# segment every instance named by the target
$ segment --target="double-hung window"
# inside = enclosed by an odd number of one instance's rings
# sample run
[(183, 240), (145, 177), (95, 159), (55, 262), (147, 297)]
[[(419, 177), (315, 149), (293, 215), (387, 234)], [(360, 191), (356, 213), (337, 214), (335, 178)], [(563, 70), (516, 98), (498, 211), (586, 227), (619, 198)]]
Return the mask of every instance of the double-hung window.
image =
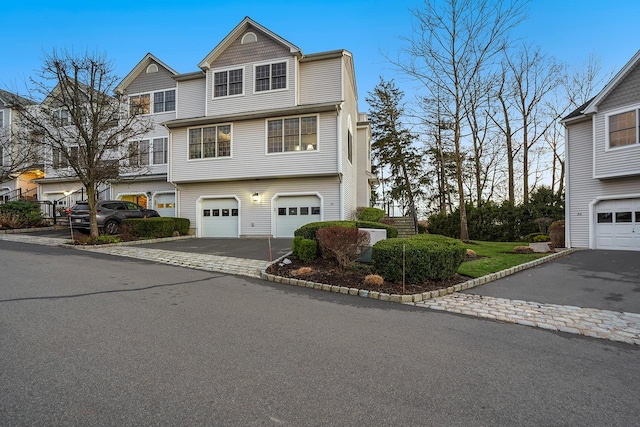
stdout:
[(0, 111), (0, 128), (3, 128), (4, 126), (4, 111)]
[(285, 62), (276, 63), (256, 66), (255, 71), (255, 91), (257, 92), (281, 89), (286, 89), (287, 85), (287, 63)]
[(227, 157), (231, 157), (231, 125), (218, 125), (199, 128), (193, 128), (189, 129), (189, 159), (199, 159), (208, 158)]
[(273, 153), (299, 151), (312, 151), (317, 150), (317, 116), (305, 116), (300, 117), (277, 119), (267, 121), (267, 153)]
[(137, 141), (131, 141), (129, 144), (129, 165), (134, 166), (145, 166), (149, 164), (149, 140), (141, 140)]
[(638, 110), (633, 110), (607, 116), (607, 129), (608, 147), (613, 148), (634, 145), (638, 144), (639, 135)]
[(158, 164), (167, 164), (167, 154), (168, 138), (154, 138), (152, 143), (153, 151), (153, 164), (157, 165)]
[(79, 157), (79, 151), (78, 146), (70, 146), (64, 150), (60, 148), (56, 147), (53, 148), (52, 157), (52, 169), (62, 169), (70, 167), (70, 161), (77, 165)]
[(131, 115), (135, 115), (148, 114), (150, 113), (150, 94), (142, 94), (138, 95), (132, 96), (129, 99), (130, 107), (130, 111)]
[(154, 113), (157, 113), (173, 111), (175, 110), (175, 89), (171, 89), (173, 90), (162, 91), (154, 93)]
[(214, 72), (214, 97), (222, 97), (236, 95), (242, 95), (243, 91), (243, 69), (233, 70)]
[(70, 123), (69, 118), (69, 114), (68, 110), (64, 109), (60, 109), (55, 112), (57, 121), (58, 121), (59, 126), (68, 126)]

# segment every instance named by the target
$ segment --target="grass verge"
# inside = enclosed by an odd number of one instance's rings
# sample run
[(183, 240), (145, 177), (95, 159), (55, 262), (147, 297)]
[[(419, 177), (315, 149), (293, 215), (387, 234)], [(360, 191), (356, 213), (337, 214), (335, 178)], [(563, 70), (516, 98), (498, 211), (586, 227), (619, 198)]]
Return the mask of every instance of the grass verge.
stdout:
[(474, 241), (469, 244), (465, 244), (466, 248), (471, 249), (482, 258), (463, 262), (457, 272), (460, 274), (475, 278), (506, 269), (518, 265), (523, 264), (548, 255), (543, 253), (517, 254), (513, 252), (513, 248), (517, 246), (527, 245), (521, 242), (492, 242)]

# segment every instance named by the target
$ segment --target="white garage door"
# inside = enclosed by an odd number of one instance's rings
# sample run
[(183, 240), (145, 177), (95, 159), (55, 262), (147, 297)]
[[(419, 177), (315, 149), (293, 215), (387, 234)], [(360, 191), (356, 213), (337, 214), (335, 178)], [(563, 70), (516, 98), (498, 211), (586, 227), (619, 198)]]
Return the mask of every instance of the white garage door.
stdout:
[(201, 237), (216, 237), (237, 238), (239, 234), (238, 229), (238, 220), (239, 216), (238, 203), (236, 199), (208, 199), (201, 202), (200, 220), (202, 230)]
[(174, 193), (168, 193), (166, 194), (158, 194), (155, 196), (154, 209), (159, 213), (161, 217), (175, 217), (175, 197)]
[(596, 208), (596, 248), (601, 249), (640, 250), (640, 199), (624, 199), (622, 200), (616, 200), (604, 201), (598, 204)]
[(276, 237), (293, 237), (296, 229), (308, 223), (321, 220), (321, 210), (320, 199), (316, 196), (288, 196), (284, 197), (279, 197), (277, 201), (276, 212), (277, 217), (276, 222)]

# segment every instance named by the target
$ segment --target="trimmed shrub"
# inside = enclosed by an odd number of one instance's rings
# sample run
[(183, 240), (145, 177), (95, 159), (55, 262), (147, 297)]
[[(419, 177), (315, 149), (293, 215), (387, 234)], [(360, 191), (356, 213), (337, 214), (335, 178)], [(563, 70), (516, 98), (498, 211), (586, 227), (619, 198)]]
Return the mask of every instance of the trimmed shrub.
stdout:
[(546, 242), (550, 241), (550, 237), (545, 234), (538, 234), (540, 235), (536, 235), (533, 240), (535, 242)]
[(292, 251), (294, 255), (298, 257), (301, 261), (306, 262), (312, 261), (317, 258), (318, 254), (318, 248), (316, 240), (307, 239), (301, 236), (294, 237), (292, 244)]
[(531, 233), (525, 236), (524, 235), (523, 241), (527, 242), (528, 243), (536, 242), (537, 240), (535, 239), (539, 237), (537, 236), (545, 236), (544, 233), (538, 232), (534, 232), (536, 233)]
[(188, 235), (189, 233), (190, 224), (190, 220), (186, 218), (170, 217), (166, 217), (172, 219), (174, 222), (174, 231), (176, 231), (181, 235)]
[(358, 220), (363, 221), (380, 222), (384, 218), (385, 214), (384, 210), (372, 207), (368, 207), (363, 209), (358, 215)]
[(319, 245), (322, 258), (336, 261), (342, 269), (354, 263), (357, 258), (359, 258), (363, 251), (369, 244), (369, 234), (356, 228), (334, 227), (323, 228), (318, 230), (316, 235)]
[(552, 223), (549, 228), (549, 235), (552, 243), (555, 248), (561, 248), (565, 247), (565, 220), (559, 220)]
[(400, 282), (403, 276), (403, 251), (404, 253), (405, 277), (406, 283), (420, 283), (430, 279), (445, 280), (454, 276), (460, 265), (465, 259), (466, 249), (459, 240), (453, 239), (438, 235), (423, 234), (404, 239), (393, 238), (378, 242), (373, 246), (372, 255), (373, 263), (377, 273), (391, 281)]
[(42, 226), (45, 223), (41, 209), (39, 204), (28, 201), (14, 201), (0, 204), (0, 228), (4, 229), (27, 228)]
[(397, 237), (398, 233), (397, 229), (394, 227), (383, 223), (364, 221), (351, 221), (345, 220), (343, 221), (326, 221), (309, 223), (299, 228), (294, 232), (294, 236), (300, 236), (312, 240), (317, 240), (316, 234), (319, 229), (331, 227), (358, 228), (363, 228), (386, 229), (388, 238)]
[(171, 237), (175, 229), (175, 222), (173, 218), (157, 217), (151, 218), (132, 218), (123, 220), (122, 224), (129, 230), (129, 232), (135, 236), (146, 238), (154, 238)]

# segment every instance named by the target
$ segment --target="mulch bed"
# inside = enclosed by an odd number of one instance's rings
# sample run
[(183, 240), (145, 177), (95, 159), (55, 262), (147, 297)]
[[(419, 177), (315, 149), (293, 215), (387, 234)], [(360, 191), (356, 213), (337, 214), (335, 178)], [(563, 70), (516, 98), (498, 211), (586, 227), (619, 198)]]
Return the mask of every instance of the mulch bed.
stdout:
[[(288, 264), (282, 262), (276, 263), (269, 267), (267, 273), (279, 276), (298, 279), (342, 287), (346, 287), (391, 294), (416, 294), (446, 288), (470, 280), (468, 276), (457, 275), (448, 280), (431, 280), (417, 284), (405, 284), (404, 290), (401, 282), (397, 283), (385, 281), (381, 286), (364, 284), (364, 279), (368, 274), (372, 274), (373, 270), (370, 265), (358, 264), (348, 269), (340, 269), (336, 264), (320, 258), (311, 262), (302, 262), (293, 255), (286, 258), (292, 262)], [(310, 267), (312, 271), (301, 275), (298, 270), (303, 267)]]

